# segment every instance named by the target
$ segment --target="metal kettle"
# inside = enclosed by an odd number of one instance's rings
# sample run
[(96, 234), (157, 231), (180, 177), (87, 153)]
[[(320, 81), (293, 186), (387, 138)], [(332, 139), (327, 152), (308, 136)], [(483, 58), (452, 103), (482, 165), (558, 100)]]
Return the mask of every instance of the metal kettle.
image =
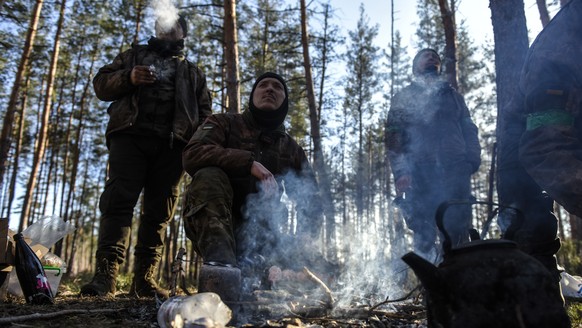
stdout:
[(539, 261), (519, 249), (516, 243), (509, 240), (473, 240), (454, 248), (443, 224), (443, 216), (446, 208), (464, 201), (449, 201), (441, 204), (436, 213), (436, 223), (443, 236), (443, 261), (437, 266), (411, 251), (401, 258), (412, 269), (424, 288), (427, 311), (428, 327), (449, 328), (507, 327), (552, 328), (570, 327), (569, 319), (565, 310), (559, 286), (550, 273)]

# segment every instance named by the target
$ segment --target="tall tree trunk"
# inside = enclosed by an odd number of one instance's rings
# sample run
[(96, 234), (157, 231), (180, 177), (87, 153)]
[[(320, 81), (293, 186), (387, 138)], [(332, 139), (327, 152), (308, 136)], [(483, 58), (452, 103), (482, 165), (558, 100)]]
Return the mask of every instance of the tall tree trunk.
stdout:
[[(80, 73), (82, 66), (82, 58), (86, 53), (80, 50), (77, 55), (77, 65), (75, 66), (75, 70), (73, 82), (71, 85), (72, 94), (71, 95), (71, 110), (69, 114), (65, 138), (65, 147), (63, 163), (63, 170), (61, 178), (61, 193), (60, 198), (61, 200), (59, 213), (64, 220), (67, 220), (68, 213), (65, 194), (68, 186), (70, 187), (68, 180), (69, 175), (68, 171), (70, 156), (70, 148), (73, 120), (75, 116), (75, 105), (77, 102), (77, 92), (76, 92), (80, 77)], [(82, 49), (85, 40), (83, 37), (79, 48)], [(87, 76), (87, 80), (88, 84), (91, 79)]]
[[(20, 154), (22, 147), (22, 142), (24, 134), (24, 130), (25, 116), (27, 104), (27, 97), (26, 92), (23, 92), (21, 100), (21, 108), (19, 114), (19, 118), (16, 143), (14, 153), (11, 178), (9, 182), (8, 195), (7, 213), (5, 217), (11, 218), (11, 211), (12, 207), (15, 196), (16, 187), (16, 183), (19, 171), (19, 164)], [(25, 86), (25, 90), (27, 89), (30, 82), (30, 75), (27, 75)]]
[(444, 29), (445, 39), (445, 54), (444, 59), (445, 69), (449, 83), (456, 89), (458, 89), (457, 66), (457, 61), (456, 52), (457, 48), (455, 14), (455, 0), (450, 0), (450, 5), (447, 0), (438, 0)]
[[(322, 147), (320, 127), (321, 105), (317, 106), (315, 98), (314, 86), (309, 48), (309, 38), (307, 18), (307, 12), (305, 0), (300, 0), (301, 24), (301, 39), (303, 54), (303, 59), (306, 83), (307, 97), (310, 116), (310, 131), (313, 144), (314, 161), (314, 169), (319, 179), (319, 183), (322, 196), (323, 207), (326, 218), (326, 229), (327, 233), (326, 240), (326, 245), (331, 245), (331, 234), (334, 228), (333, 220), (332, 219), (335, 215), (333, 203), (331, 196), (331, 183), (326, 166)], [(320, 87), (323, 88), (325, 76), (325, 72), (323, 70)], [(323, 65), (327, 65), (324, 59)]]
[[(91, 85), (91, 79), (87, 77), (83, 90), (79, 104), (79, 112), (74, 116), (74, 106), (71, 111), (71, 117), (78, 116), (78, 123), (74, 132), (71, 140), (67, 139), (67, 144), (70, 140), (72, 142), (71, 149), (71, 178), (69, 184), (68, 193), (63, 202), (65, 205), (63, 220), (68, 221), (70, 220), (71, 210), (74, 206), (75, 192), (76, 192), (77, 176), (81, 150), (79, 145), (82, 138), (82, 133), (84, 125), (84, 117), (86, 105), (86, 100), (89, 94), (89, 88)], [(88, 77), (92, 76), (92, 74), (97, 53), (93, 53), (93, 54), (88, 73)], [(61, 257), (62, 245), (62, 240), (59, 240), (55, 246), (55, 254)], [(68, 167), (63, 167), (64, 171), (66, 171)]]
[(542, 23), (543, 28), (544, 27), (549, 23), (550, 19), (547, 7), (546, 2), (545, 0), (536, 0), (537, 5), (539, 13), (540, 13), (540, 19)]
[(53, 86), (55, 74), (59, 56), (60, 42), (60, 38), (64, 20), (64, 16), (66, 5), (66, 0), (62, 0), (54, 43), (53, 50), (47, 83), (43, 113), (41, 124), (41, 128), (38, 137), (38, 147), (35, 151), (33, 159), (33, 163), (23, 203), (22, 209), (21, 222), (24, 222), (30, 213), (32, 195), (36, 186), (38, 176), (38, 172), (46, 150), (45, 143), (48, 136), (48, 121), (50, 116), (51, 106), (51, 101), (53, 90)]
[(139, 33), (141, 28), (142, 16), (144, 6), (143, 4), (144, 0), (137, 0), (136, 9), (136, 27), (134, 37), (132, 43), (132, 44), (136, 44), (138, 43)]
[(91, 80), (89, 77), (93, 75), (93, 70), (97, 55), (96, 51), (92, 56), (87, 78), (83, 90), (79, 104), (79, 111), (76, 116), (78, 116), (78, 123), (74, 132), (72, 143), (72, 159), (71, 167), (72, 167), (70, 183), (68, 194), (66, 200), (65, 212), (66, 214), (65, 218), (68, 218), (69, 213), (68, 208), (72, 208), (73, 204), (74, 195), (76, 188), (76, 181), (81, 150), (80, 147), (80, 142), (83, 130), (85, 124), (84, 119), (86, 106), (89, 95), (89, 89), (91, 85)]
[[(490, 7), (492, 14), (492, 21), (494, 34), (497, 95), (498, 118), (497, 123), (498, 128), (503, 123), (506, 116), (502, 109), (506, 107), (509, 103), (513, 95), (517, 92), (520, 70), (524, 62), (527, 51), (529, 47), (528, 35), (523, 0), (490, 0)], [(500, 152), (498, 157), (503, 157)]]
[[(320, 160), (317, 160), (317, 152), (315, 155), (315, 168), (316, 172), (319, 176), (319, 181), (321, 185), (321, 190), (323, 190), (323, 197), (325, 218), (326, 236), (325, 245), (332, 245), (334, 232), (335, 232), (335, 209), (331, 192), (332, 187), (331, 178), (329, 174), (329, 170), (324, 158), (322, 146), (321, 148), (320, 146), (321, 152)], [(329, 62), (328, 53), (329, 49), (328, 44), (329, 42), (328, 37), (330, 13), (330, 4), (324, 5), (323, 42), (321, 61), (321, 72), (319, 82), (319, 94), (316, 113), (317, 115), (318, 128), (320, 131), (321, 114), (323, 106), (325, 90), (326, 73)]]
[(22, 80), (29, 62), (30, 56), (34, 42), (43, 2), (43, 0), (37, 0), (31, 14), (31, 18), (24, 46), (17, 71), (16, 72), (15, 79), (3, 122), (2, 130), (0, 134), (0, 189), (2, 189), (8, 156), (10, 148), (12, 136), (12, 129), (14, 122), (14, 118), (16, 110), (17, 101), (19, 96)]
[(237, 25), (236, 12), (236, 0), (224, 0), (224, 34), (225, 50), (226, 72), (227, 105), (227, 111), (231, 113), (236, 113), (240, 112), (240, 77), (239, 70)]
[[(513, 204), (515, 195), (508, 191), (513, 190), (517, 179), (523, 179), (527, 176), (517, 157), (517, 152), (512, 145), (515, 137), (509, 134), (504, 130), (512, 114), (508, 109), (513, 95), (518, 93), (518, 87), (520, 71), (525, 59), (529, 44), (523, 0), (490, 0), (491, 15), (494, 35), (497, 102), (498, 113), (497, 118), (497, 143), (498, 147), (497, 168), (497, 186), (499, 193), (498, 199), (501, 204)], [(517, 177), (504, 176), (509, 175), (513, 176), (519, 174), (519, 178)]]

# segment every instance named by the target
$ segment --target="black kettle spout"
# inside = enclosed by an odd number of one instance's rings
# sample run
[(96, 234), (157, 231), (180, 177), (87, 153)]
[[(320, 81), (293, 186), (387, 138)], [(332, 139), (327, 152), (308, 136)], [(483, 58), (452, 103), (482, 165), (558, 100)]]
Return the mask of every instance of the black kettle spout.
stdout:
[(420, 256), (412, 252), (409, 252), (402, 257), (402, 260), (409, 266), (410, 266), (422, 284), (429, 293), (433, 293), (438, 291), (442, 286), (443, 282), (439, 274), (436, 266), (431, 263)]

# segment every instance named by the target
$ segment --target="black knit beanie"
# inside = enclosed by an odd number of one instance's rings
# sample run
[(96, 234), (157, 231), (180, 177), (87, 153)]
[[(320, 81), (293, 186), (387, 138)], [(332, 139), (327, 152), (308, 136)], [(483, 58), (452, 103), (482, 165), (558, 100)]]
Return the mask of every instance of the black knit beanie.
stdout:
[(440, 56), (436, 50), (429, 48), (424, 48), (426, 49), (421, 49), (415, 56), (413, 60), (412, 67), (413, 75), (415, 75), (415, 76), (420, 74), (417, 67), (418, 61), (421, 55), (422, 54), (426, 52), (432, 52), (437, 55), (437, 56), (442, 63)]
[[(278, 74), (271, 72), (266, 72), (259, 76), (254, 83), (249, 99), (249, 109), (254, 119), (260, 126), (266, 130), (273, 130), (279, 127), (284, 121), (288, 112), (288, 89), (285, 80)], [(255, 107), (253, 100), (254, 91), (259, 82), (265, 78), (274, 78), (280, 81), (284, 87), (285, 95), (285, 99), (279, 108), (273, 111), (266, 111)]]

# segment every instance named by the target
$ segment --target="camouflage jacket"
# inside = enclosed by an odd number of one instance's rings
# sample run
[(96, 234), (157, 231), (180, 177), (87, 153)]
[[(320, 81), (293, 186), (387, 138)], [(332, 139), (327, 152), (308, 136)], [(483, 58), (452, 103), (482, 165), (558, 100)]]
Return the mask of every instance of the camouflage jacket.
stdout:
[(405, 175), (413, 174), (414, 167), (420, 165), (429, 165), (447, 168), (455, 167), (459, 168), (459, 164), (469, 165), (468, 173), (474, 173), (479, 167), (481, 149), (478, 138), (478, 129), (471, 119), (469, 111), (461, 95), (447, 83), (439, 81), (429, 85), (414, 82), (395, 95), (388, 115), (386, 130), (389, 159), (395, 179)]
[[(136, 65), (141, 65), (144, 57), (159, 56), (144, 45), (137, 45), (115, 57), (113, 62), (100, 68), (93, 80), (94, 89), (97, 97), (104, 101), (112, 101), (107, 111), (110, 116), (106, 132), (108, 144), (111, 134), (124, 130), (134, 125), (138, 117), (139, 87), (133, 85), (130, 80), (131, 69)], [(175, 108), (173, 117), (172, 132), (170, 137), (187, 143), (199, 124), (212, 114), (211, 109), (211, 97), (206, 82), (206, 77), (200, 69), (183, 57), (177, 57), (176, 62), (175, 89)]]
[(251, 166), (254, 161), (260, 162), (273, 174), (281, 187), (281, 180), (285, 180), (285, 191), (292, 200), (304, 200), (297, 204), (299, 209), (310, 222), (314, 232), (320, 228), (321, 202), (314, 173), (303, 150), (292, 137), (286, 133), (283, 125), (273, 131), (261, 131), (248, 110), (240, 114), (216, 114), (209, 117), (197, 130), (183, 152), (183, 165), (187, 173), (192, 176), (201, 168), (212, 166), (218, 167), (225, 171), (231, 181), (235, 193), (246, 195), (257, 191), (257, 179), (251, 175)]
[(519, 148), (519, 159), (531, 177), (555, 200), (571, 213), (582, 218), (582, 120), (580, 116), (582, 109), (582, 0), (571, 0), (552, 20), (538, 36), (530, 48), (520, 77), (518, 103), (516, 110), (521, 116), (516, 116), (522, 120), (525, 131), (521, 136)]

